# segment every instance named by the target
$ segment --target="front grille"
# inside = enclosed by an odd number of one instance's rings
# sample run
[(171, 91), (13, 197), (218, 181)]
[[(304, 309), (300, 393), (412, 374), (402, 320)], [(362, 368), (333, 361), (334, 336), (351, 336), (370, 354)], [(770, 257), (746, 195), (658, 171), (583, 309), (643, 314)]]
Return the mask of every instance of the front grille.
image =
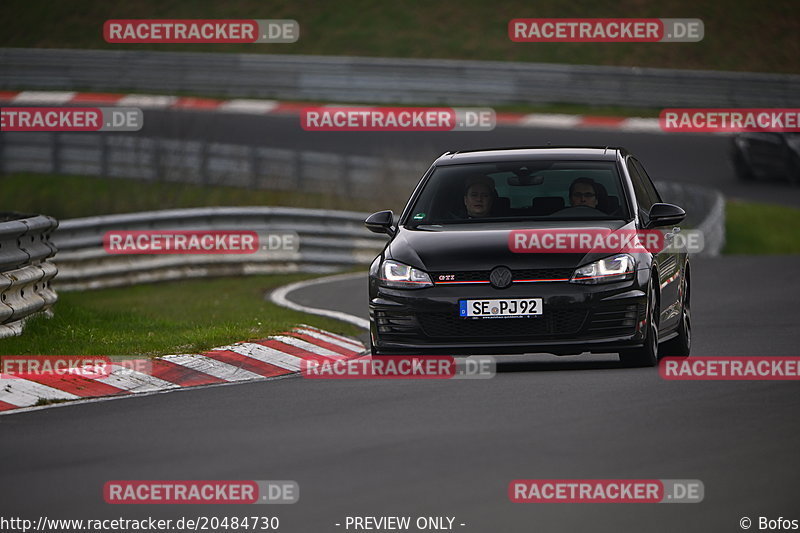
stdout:
[(537, 318), (468, 319), (448, 314), (432, 313), (419, 314), (418, 318), (423, 330), (428, 337), (437, 338), (483, 339), (489, 337), (500, 337), (510, 340), (536, 337), (545, 338), (572, 335), (578, 332), (583, 325), (587, 314), (587, 310), (552, 310)]
[(637, 321), (642, 319), (646, 312), (645, 306), (633, 304), (632, 305), (610, 306), (596, 309), (592, 313), (587, 330), (587, 333), (593, 336), (611, 336), (632, 334), (635, 330)]
[(522, 270), (517, 270), (513, 271), (514, 276), (514, 280), (537, 279), (569, 279), (573, 273), (573, 269), (524, 269)]
[[(573, 269), (526, 269), (512, 270), (513, 281), (528, 280), (532, 280), (569, 279), (573, 273)], [(465, 271), (431, 272), (431, 278), (436, 282), (441, 283), (440, 276), (447, 276), (450, 281), (474, 281), (489, 282), (490, 270), (483, 271)]]

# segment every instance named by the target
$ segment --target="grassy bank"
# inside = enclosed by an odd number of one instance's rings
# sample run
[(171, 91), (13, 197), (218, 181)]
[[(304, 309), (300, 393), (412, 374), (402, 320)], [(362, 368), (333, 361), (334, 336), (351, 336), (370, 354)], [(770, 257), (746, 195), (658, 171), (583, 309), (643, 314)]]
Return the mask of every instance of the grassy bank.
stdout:
[(274, 275), (233, 278), (192, 280), (83, 292), (61, 292), (53, 319), (39, 318), (27, 322), (24, 336), (0, 339), (0, 353), (9, 355), (26, 354), (59, 355), (159, 355), (175, 353), (193, 353), (239, 341), (259, 339), (284, 331), (302, 322), (343, 334), (360, 333), (358, 328), (330, 319), (307, 315), (282, 308), (264, 300), (264, 291), (311, 276), (305, 275)]
[(800, 209), (767, 204), (728, 201), (726, 208), (726, 245), (722, 253), (729, 254), (800, 254), (800, 233), (797, 228), (800, 228)]
[[(667, 0), (660, 2), (642, 2), (638, 0), (563, 1), (555, 0), (488, 2), (484, 0), (383, 2), (371, 0), (343, 0), (336, 2), (318, 2), (311, 0), (248, 0), (179, 2), (148, 0), (125, 2), (106, 0), (83, 0), (79, 2), (53, 2), (49, 0), (6, 0), (3, 5), (6, 16), (0, 18), (1, 46), (30, 47), (233, 52), (248, 53), (343, 55), (490, 60), (794, 73), (800, 72), (800, 42), (797, 38), (800, 3), (792, 0), (731, 0), (724, 2), (697, 2), (693, 0)], [(153, 45), (131, 45), (107, 44), (102, 37), (102, 24), (108, 19), (212, 19), (216, 18), (295, 19), (300, 23), (300, 40), (292, 44), (194, 45), (159, 44)], [(700, 43), (515, 43), (510, 40), (506, 29), (510, 20), (517, 18), (579, 18), (608, 17), (700, 18), (704, 21), (705, 37)]]
[(207, 186), (162, 182), (157, 183), (137, 180), (18, 173), (10, 175), (0, 175), (0, 211), (13, 211), (48, 214), (59, 219), (163, 209), (216, 206), (281, 206), (369, 211), (374, 202), (366, 198), (335, 197), (318, 193), (286, 191), (252, 190), (237, 187)]

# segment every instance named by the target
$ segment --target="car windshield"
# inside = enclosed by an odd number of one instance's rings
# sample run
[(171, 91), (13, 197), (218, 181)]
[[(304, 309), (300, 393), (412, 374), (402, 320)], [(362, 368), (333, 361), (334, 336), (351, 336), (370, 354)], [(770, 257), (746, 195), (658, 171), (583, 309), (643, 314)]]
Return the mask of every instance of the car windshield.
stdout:
[(488, 163), (439, 166), (428, 179), (403, 223), (408, 226), (457, 224), (533, 220), (605, 220), (630, 219), (615, 161), (537, 161)]

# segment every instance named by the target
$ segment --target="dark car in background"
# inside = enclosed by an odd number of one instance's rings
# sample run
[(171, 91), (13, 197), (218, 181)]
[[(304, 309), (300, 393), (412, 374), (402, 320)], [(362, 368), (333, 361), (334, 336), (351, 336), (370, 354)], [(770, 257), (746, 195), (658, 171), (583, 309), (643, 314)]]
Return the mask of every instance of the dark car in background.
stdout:
[[(365, 222), (370, 231), (387, 233), (392, 238), (371, 265), (369, 275), (369, 305), (372, 355), (433, 354), (511, 354), (544, 352), (562, 355), (617, 352), (623, 362), (635, 366), (654, 366), (660, 355), (688, 355), (691, 346), (689, 254), (664, 250), (638, 253), (619, 252), (517, 253), (510, 248), (509, 236), (514, 230), (560, 229), (630, 231), (667, 227), (676, 232), (686, 213), (678, 206), (665, 204), (641, 164), (623, 148), (562, 148), (548, 147), (449, 152), (439, 157), (421, 179), (397, 222), (391, 210), (374, 213)], [(482, 213), (477, 191), (491, 197), (487, 213)], [(599, 199), (587, 188), (582, 197), (576, 184), (591, 181)]]
[(732, 158), (737, 176), (744, 180), (785, 180), (793, 183), (800, 184), (800, 133), (752, 132), (743, 132), (735, 135), (732, 140)]

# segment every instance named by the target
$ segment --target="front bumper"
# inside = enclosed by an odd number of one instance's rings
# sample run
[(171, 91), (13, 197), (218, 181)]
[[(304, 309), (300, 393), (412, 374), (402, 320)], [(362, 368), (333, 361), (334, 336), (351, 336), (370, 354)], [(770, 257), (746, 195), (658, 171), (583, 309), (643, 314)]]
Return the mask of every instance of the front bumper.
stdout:
[[(583, 285), (564, 282), (530, 283), (515, 283), (505, 289), (499, 290), (487, 285), (436, 286), (417, 290), (390, 289), (371, 283), (369, 311), (373, 346), (377, 353), (434, 355), (509, 354), (544, 352), (562, 355), (586, 352), (613, 352), (642, 345), (644, 340), (643, 325), (646, 314), (649, 270), (638, 270), (633, 280), (599, 285)], [(543, 314), (535, 318), (513, 318), (467, 319), (458, 317), (459, 300), (484, 298), (543, 298)]]

